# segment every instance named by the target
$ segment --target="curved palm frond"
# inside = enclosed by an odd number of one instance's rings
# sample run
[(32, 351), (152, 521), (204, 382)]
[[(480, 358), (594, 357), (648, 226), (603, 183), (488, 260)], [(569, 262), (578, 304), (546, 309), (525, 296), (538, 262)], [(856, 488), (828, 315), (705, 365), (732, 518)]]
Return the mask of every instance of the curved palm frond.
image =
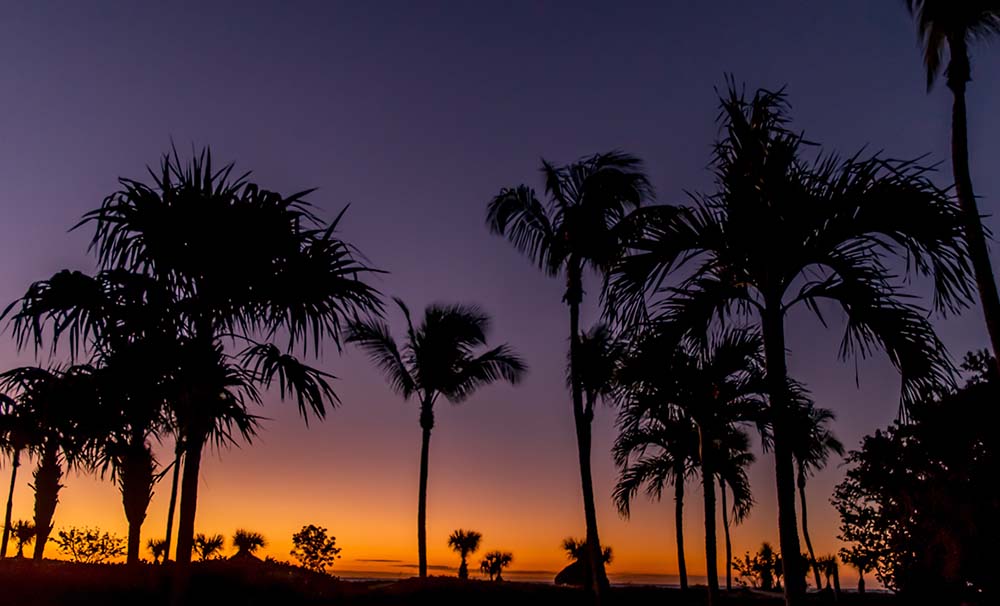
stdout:
[(391, 388), (402, 395), (404, 399), (408, 399), (415, 389), (416, 384), (407, 367), (401, 355), (398, 347), (390, 332), (388, 325), (380, 321), (370, 320), (365, 322), (359, 321), (351, 323), (346, 342), (357, 344), (388, 380)]
[(307, 365), (288, 353), (284, 353), (271, 343), (251, 345), (240, 354), (242, 365), (251, 370), (256, 379), (266, 387), (270, 386), (275, 378), (278, 378), (279, 393), (282, 398), (295, 396), (300, 414), (307, 423), (310, 411), (320, 419), (325, 417), (327, 404), (335, 406), (341, 402), (328, 382), (336, 377), (328, 373)]

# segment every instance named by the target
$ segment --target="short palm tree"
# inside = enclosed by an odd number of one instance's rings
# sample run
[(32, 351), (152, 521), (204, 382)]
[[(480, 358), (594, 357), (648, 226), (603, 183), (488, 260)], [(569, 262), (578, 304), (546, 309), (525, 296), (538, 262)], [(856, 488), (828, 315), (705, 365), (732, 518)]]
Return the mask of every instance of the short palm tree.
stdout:
[(420, 326), (414, 326), (408, 307), (401, 300), (395, 299), (407, 322), (406, 339), (401, 348), (394, 340), (387, 325), (378, 319), (351, 323), (347, 340), (358, 345), (385, 375), (391, 387), (406, 400), (415, 395), (419, 399), (422, 436), (418, 506), (418, 534), (419, 574), (422, 579), (427, 576), (426, 541), (426, 501), (430, 437), (434, 422), (434, 405), (440, 396), (453, 403), (459, 403), (471, 396), (479, 388), (501, 380), (517, 385), (526, 370), (525, 363), (505, 344), (481, 352), (476, 349), (486, 346), (490, 323), (489, 317), (476, 306), (435, 304), (426, 308)]
[(262, 534), (254, 531), (250, 531), (243, 529), (239, 529), (235, 531), (232, 541), (233, 547), (237, 549), (237, 553), (233, 557), (245, 557), (252, 556), (257, 550), (266, 546), (267, 542)]
[(16, 558), (24, 558), (23, 548), (32, 543), (36, 537), (35, 527), (32, 522), (25, 520), (19, 520), (11, 526), (11, 533), (16, 543)]
[(33, 473), (35, 541), (33, 559), (41, 560), (53, 526), (52, 522), (56, 508), (65, 466), (80, 467), (85, 464), (85, 455), (95, 435), (93, 426), (88, 426), (84, 411), (96, 409), (98, 397), (97, 384), (92, 366), (78, 365), (62, 369), (46, 369), (38, 367), (19, 367), (0, 374), (0, 389), (14, 393), (18, 408), (37, 425), (28, 449), (37, 456), (38, 463)]
[[(583, 299), (583, 277), (587, 267), (605, 272), (620, 255), (629, 233), (621, 220), (627, 213), (651, 197), (653, 191), (638, 159), (619, 151), (591, 156), (567, 166), (557, 167), (543, 160), (542, 170), (548, 203), (543, 205), (532, 188), (524, 185), (503, 189), (488, 205), (487, 224), (492, 232), (504, 236), (544, 272), (553, 277), (564, 274), (567, 285), (562, 299), (569, 306), (570, 360), (575, 362), (580, 344), (580, 306)], [(601, 556), (591, 469), (591, 424), (584, 401), (583, 374), (571, 363), (570, 381), (574, 420), (576, 429), (586, 528), (592, 568), (596, 572), (591, 590), (599, 601), (608, 584)]]
[(198, 556), (199, 561), (205, 561), (219, 557), (225, 544), (225, 540), (224, 536), (220, 534), (208, 535), (201, 533), (194, 536), (193, 547)]
[[(966, 87), (971, 78), (970, 44), (981, 39), (989, 39), (1000, 33), (1000, 0), (903, 0), (916, 21), (918, 34), (923, 49), (928, 91), (940, 73), (944, 72), (946, 83), (954, 98), (952, 113), (952, 161), (956, 195), (961, 206), (968, 249), (995, 359), (1000, 359), (1000, 302), (984, 230), (973, 189), (969, 159), (966, 99)], [(945, 48), (948, 54), (948, 63), (944, 63)]]
[(480, 565), (481, 572), (488, 575), (491, 581), (502, 582), (502, 571), (512, 563), (513, 558), (510, 552), (493, 551), (486, 554)]
[[(202, 449), (220, 429), (220, 415), (242, 409), (245, 401), (258, 401), (257, 389), (266, 388), (277, 378), (280, 397), (296, 399), (301, 415), (323, 417), (328, 406), (338, 403), (327, 374), (310, 367), (289, 353), (295, 346), (312, 344), (315, 353), (325, 337), (338, 342), (345, 319), (377, 313), (381, 307), (378, 293), (362, 280), (373, 270), (356, 261), (355, 249), (335, 235), (343, 212), (330, 223), (320, 219), (306, 200), (307, 191), (285, 196), (248, 181), (250, 173), (234, 178), (232, 165), (214, 167), (208, 149), (184, 164), (175, 151), (163, 157), (158, 170), (150, 170), (152, 183), (120, 178), (121, 189), (108, 196), (99, 208), (86, 214), (78, 226), (94, 225), (93, 247), (102, 269), (142, 273), (170, 292), (183, 354), (179, 361), (183, 366), (171, 397), (172, 415), (184, 450), (176, 560), (181, 566), (191, 561)], [(235, 357), (223, 350), (223, 338), (248, 343), (245, 351)], [(286, 348), (280, 348), (272, 342), (276, 333), (287, 336)], [(259, 342), (253, 338), (263, 335), (269, 340)]]
[[(572, 562), (569, 566), (557, 575), (555, 582), (559, 584), (581, 584), (586, 587), (591, 585), (593, 574), (590, 564), (589, 547), (585, 539), (580, 539), (568, 537), (562, 541), (562, 546), (567, 556)], [(602, 561), (606, 566), (611, 563), (613, 556), (612, 547), (602, 547)]]
[(153, 557), (153, 564), (159, 564), (161, 559), (165, 557), (169, 546), (165, 539), (149, 539), (147, 543), (147, 548)]
[(471, 554), (478, 550), (482, 537), (481, 533), (473, 530), (467, 530), (459, 529), (454, 531), (449, 537), (448, 542), (449, 547), (460, 554), (461, 562), (458, 571), (458, 578), (463, 579), (468, 579), (468, 570), (467, 557)]
[(619, 372), (621, 398), (627, 415), (623, 427), (627, 430), (651, 422), (654, 428), (663, 424), (659, 419), (672, 418), (690, 422), (696, 441), (696, 458), (702, 481), (705, 518), (706, 565), (710, 604), (717, 602), (719, 589), (717, 568), (716, 521), (717, 510), (715, 486), (720, 474), (728, 468), (734, 450), (747, 450), (748, 438), (738, 425), (755, 420), (761, 408), (763, 387), (760, 337), (753, 332), (740, 330), (725, 331), (702, 346), (689, 345), (678, 340), (682, 331), (668, 323), (656, 322), (636, 336)]
[[(759, 322), (766, 358), (768, 402), (774, 425), (774, 444), (781, 552), (786, 555), (786, 603), (801, 604), (805, 587), (795, 513), (795, 476), (788, 424), (785, 318), (791, 309), (802, 306), (819, 315), (822, 300), (839, 306), (846, 313), (847, 329), (840, 354), (866, 356), (881, 348), (902, 374), (902, 409), (922, 392), (953, 380), (953, 367), (924, 310), (903, 293), (887, 263), (891, 257), (908, 259), (908, 270), (932, 277), (938, 310), (961, 309), (971, 292), (959, 209), (947, 195), (929, 180), (925, 166), (857, 155), (845, 160), (828, 155), (812, 162), (802, 158), (804, 137), (787, 129), (787, 103), (783, 92), (759, 91), (749, 100), (733, 86), (722, 100), (722, 138), (716, 143), (714, 163), (718, 192), (697, 198), (694, 207), (658, 206), (639, 211), (643, 232), (609, 279), (609, 299), (616, 302), (627, 321), (639, 318), (650, 303), (687, 330), (694, 339), (706, 334), (713, 323), (737, 314)], [(665, 277), (678, 270), (685, 276), (676, 287), (666, 287)]]
[[(614, 459), (620, 470), (620, 476), (613, 493), (613, 498), (620, 514), (627, 519), (630, 515), (631, 502), (644, 485), (648, 497), (660, 500), (666, 486), (672, 484), (674, 488), (674, 525), (680, 585), (684, 591), (688, 586), (683, 527), (683, 512), (686, 480), (697, 471), (698, 443), (697, 431), (689, 418), (679, 418), (667, 408), (638, 400), (638, 392), (629, 396), (637, 400), (623, 406), (618, 421), (620, 431), (613, 448)], [(656, 402), (656, 393), (647, 396)]]

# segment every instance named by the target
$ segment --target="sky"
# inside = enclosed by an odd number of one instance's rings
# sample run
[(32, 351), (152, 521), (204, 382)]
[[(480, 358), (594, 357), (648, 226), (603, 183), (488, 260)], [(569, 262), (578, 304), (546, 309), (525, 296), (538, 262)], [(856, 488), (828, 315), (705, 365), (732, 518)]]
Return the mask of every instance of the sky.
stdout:
[[(478, 303), (494, 317), (493, 342), (509, 342), (531, 366), (521, 386), (491, 386), (459, 406), (439, 405), (431, 444), (428, 524), (430, 565), (442, 573), (458, 566), (445, 541), (455, 527), (481, 530), (484, 548), (514, 552), (513, 573), (547, 579), (566, 563), (559, 541), (584, 534), (574, 431), (563, 375), (569, 325), (560, 281), (547, 278), (484, 225), (485, 205), (502, 186), (539, 184), (540, 157), (562, 164), (593, 153), (622, 148), (643, 158), (661, 203), (685, 202), (687, 191), (710, 191), (709, 150), (717, 131), (717, 89), (728, 73), (750, 88), (787, 86), (796, 127), (830, 151), (883, 150), (889, 156), (943, 161), (940, 183), (947, 186), (950, 96), (942, 86), (928, 93), (913, 28), (901, 2), (767, 0), (710, 2), (297, 3), (20, 3), (4, 6), (0, 46), (0, 302), (15, 300), (33, 282), (63, 268), (93, 270), (86, 232), (67, 229), (115, 189), (117, 177), (141, 178), (173, 141), (183, 151), (209, 144), (216, 159), (234, 161), (264, 187), (287, 193), (318, 186), (310, 199), (328, 219), (349, 203), (341, 235), (387, 273), (374, 284), (385, 294), (403, 298), (414, 310), (436, 301)], [(415, 573), (417, 481), (420, 439), (417, 406), (394, 395), (360, 352), (327, 344), (318, 365), (336, 375), (343, 406), (307, 429), (291, 404), (270, 396), (260, 413), (271, 419), (254, 445), (209, 453), (203, 465), (196, 530), (229, 535), (239, 526), (261, 531), (270, 541), (265, 553), (287, 560), (293, 532), (311, 522), (328, 528), (344, 551), (334, 570), (409, 575)], [(828, 331), (803, 312), (788, 320), (789, 371), (813, 390), (817, 404), (837, 411), (836, 432), (848, 447), (896, 417), (899, 378), (883, 356), (856, 363), (836, 357), (842, 327), (835, 319)], [(612, 580), (672, 579), (677, 572), (670, 502), (638, 502), (627, 522), (612, 507), (614, 411), (604, 407), (595, 419), (594, 477), (602, 542), (613, 547)], [(984, 214), (995, 213), (1000, 174), (991, 167), (1000, 139), (993, 109), (1000, 99), (995, 48), (978, 45), (968, 97), (973, 178)], [(60, 496), (55, 528), (88, 525), (126, 534), (119, 495), (109, 481), (71, 473)], [(777, 539), (772, 459), (758, 450), (751, 476), (757, 505), (747, 522), (732, 529), (735, 554)], [(836, 551), (837, 518), (828, 498), (845, 470), (835, 462), (808, 484), (811, 534), (818, 555)], [(960, 317), (934, 321), (953, 355), (987, 344), (981, 316), (975, 307)], [(700, 491), (691, 484), (685, 522), (688, 570), (697, 577), (705, 571)], [(143, 537), (162, 536), (169, 485), (157, 486)], [(0, 339), (0, 366), (49, 362), (16, 350), (7, 332)], [(15, 491), (14, 519), (31, 517), (28, 473)], [(598, 321), (591, 303), (584, 308), (584, 324)], [(600, 286), (591, 279), (586, 293), (592, 304)], [(397, 332), (403, 319), (389, 313)]]

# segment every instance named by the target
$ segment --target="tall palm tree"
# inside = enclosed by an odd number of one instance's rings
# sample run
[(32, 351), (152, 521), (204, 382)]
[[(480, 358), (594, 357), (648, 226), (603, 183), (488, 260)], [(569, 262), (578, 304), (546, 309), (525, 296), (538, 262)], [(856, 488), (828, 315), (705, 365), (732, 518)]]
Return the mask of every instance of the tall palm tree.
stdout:
[[(543, 160), (542, 170), (548, 203), (543, 205), (532, 188), (522, 185), (502, 190), (488, 205), (487, 224), (492, 232), (503, 236), (549, 276), (565, 275), (566, 289), (563, 298), (570, 311), (570, 361), (576, 360), (580, 341), (580, 306), (583, 299), (583, 276), (588, 267), (604, 273), (621, 254), (623, 244), (629, 234), (620, 219), (652, 195), (652, 190), (639, 159), (619, 151), (590, 156), (567, 166), (557, 167)], [(595, 572), (592, 591), (598, 601), (608, 585), (601, 554), (591, 469), (591, 422), (584, 404), (582, 374), (571, 364), (571, 387), (574, 421), (576, 430), (587, 536), (592, 568)]]
[(95, 409), (98, 394), (93, 368), (84, 364), (61, 369), (45, 369), (37, 367), (19, 367), (0, 374), (0, 389), (17, 394), (18, 407), (37, 423), (32, 442), (28, 447), (37, 457), (38, 463), (33, 473), (35, 541), (33, 559), (41, 561), (51, 531), (65, 466), (74, 467), (83, 465), (86, 451), (95, 434), (82, 411)]
[(814, 406), (811, 401), (806, 400), (803, 404), (794, 408), (792, 414), (791, 429), (792, 451), (796, 466), (796, 478), (800, 501), (802, 533), (812, 565), (816, 587), (821, 588), (820, 582), (821, 578), (820, 565), (816, 557), (808, 530), (806, 488), (807, 479), (826, 466), (832, 453), (842, 457), (844, 453), (843, 444), (836, 438), (829, 426), (835, 419), (835, 414), (831, 410)]
[(680, 586), (686, 592), (688, 583), (684, 545), (683, 516), (685, 485), (688, 478), (697, 472), (697, 430), (688, 418), (678, 418), (667, 406), (654, 406), (641, 402), (622, 407), (618, 422), (620, 432), (613, 446), (614, 459), (621, 472), (612, 497), (620, 514), (627, 519), (630, 515), (631, 502), (642, 487), (650, 498), (660, 500), (666, 486), (672, 483), (674, 488), (674, 524)]
[(0, 558), (6, 558), (9, 540), (13, 533), (12, 520), (13, 495), (16, 484), (18, 470), (21, 464), (21, 456), (35, 441), (34, 437), (37, 433), (37, 426), (27, 416), (27, 412), (24, 408), (19, 406), (16, 400), (0, 393), (0, 448), (9, 454), (11, 462), (11, 474), (6, 503), (5, 512), (0, 543)]
[[(1000, 359), (1000, 298), (994, 276), (985, 234), (973, 189), (969, 160), (967, 114), (965, 95), (967, 85), (971, 80), (970, 44), (981, 39), (987, 39), (1000, 33), (1000, 0), (903, 0), (915, 19), (920, 43), (923, 48), (928, 91), (943, 70), (947, 85), (953, 95), (951, 152), (956, 194), (961, 208), (967, 245), (995, 359)], [(948, 63), (944, 64), (945, 48), (948, 52)]]
[(696, 458), (702, 482), (704, 501), (706, 565), (710, 604), (718, 602), (719, 586), (717, 564), (716, 518), (717, 512), (715, 485), (721, 472), (728, 471), (726, 460), (734, 449), (742, 446), (745, 451), (748, 438), (738, 425), (755, 420), (762, 405), (762, 384), (761, 340), (755, 333), (741, 330), (726, 331), (700, 344), (680, 342), (678, 328), (666, 323), (654, 323), (636, 337), (619, 373), (622, 395), (630, 418), (626, 425), (642, 424), (646, 416), (686, 419), (690, 421), (697, 439)]
[[(737, 428), (733, 428), (727, 432), (719, 450), (717, 469), (720, 492), (725, 545), (726, 575), (726, 591), (732, 591), (732, 546), (730, 532), (730, 522), (738, 524), (748, 518), (754, 502), (747, 472), (748, 468), (756, 459), (749, 449), (749, 439), (747, 433)], [(727, 504), (727, 492), (733, 492), (733, 501), (731, 511)]]
[(391, 387), (407, 401), (413, 395), (419, 399), (422, 435), (418, 505), (418, 540), (419, 574), (422, 579), (427, 576), (426, 502), (430, 437), (434, 424), (434, 405), (440, 396), (453, 403), (459, 403), (471, 396), (478, 388), (502, 380), (517, 385), (526, 370), (525, 363), (505, 344), (477, 353), (478, 348), (486, 346), (490, 323), (489, 317), (477, 306), (435, 304), (427, 307), (420, 325), (414, 326), (408, 307), (399, 299), (395, 299), (405, 318), (407, 325), (406, 339), (401, 348), (392, 336), (388, 325), (379, 320), (356, 321), (350, 325), (347, 341), (357, 344), (385, 375)]
[[(783, 92), (759, 91), (749, 100), (732, 86), (722, 100), (722, 138), (716, 143), (714, 165), (718, 189), (714, 195), (697, 197), (693, 207), (661, 206), (640, 210), (643, 235), (632, 242), (632, 253), (617, 266), (609, 280), (610, 298), (622, 308), (626, 319), (638, 318), (651, 299), (693, 336), (706, 334), (709, 324), (738, 315), (758, 321), (764, 344), (769, 411), (774, 424), (774, 446), (780, 543), (787, 570), (786, 603), (797, 606), (804, 599), (805, 587), (795, 512), (795, 477), (788, 422), (785, 316), (802, 304), (821, 318), (821, 301), (841, 306), (847, 317), (847, 330), (840, 354), (866, 356), (881, 348), (902, 374), (902, 409), (922, 391), (953, 380), (953, 367), (922, 308), (905, 295), (887, 265), (888, 257), (906, 258), (908, 271), (933, 277), (936, 308), (957, 311), (971, 294), (959, 209), (927, 176), (927, 169), (918, 164), (857, 155), (845, 160), (829, 155), (812, 162), (802, 158), (803, 136), (787, 129), (787, 103)], [(665, 278), (679, 269), (685, 276), (676, 287), (666, 288)]]
[[(191, 561), (201, 457), (218, 424), (213, 414), (240, 408), (245, 400), (260, 401), (256, 389), (268, 387), (277, 377), (280, 397), (296, 399), (301, 416), (325, 417), (326, 407), (338, 403), (327, 374), (307, 365), (289, 353), (296, 346), (312, 344), (315, 354), (326, 337), (338, 342), (345, 319), (379, 312), (381, 305), (377, 292), (361, 279), (373, 270), (356, 261), (354, 249), (335, 235), (343, 212), (331, 222), (321, 221), (305, 198), (309, 190), (286, 196), (249, 182), (249, 174), (233, 177), (233, 165), (215, 169), (208, 149), (184, 164), (175, 151), (163, 157), (158, 170), (150, 170), (152, 184), (120, 178), (121, 189), (107, 197), (99, 208), (86, 214), (78, 226), (95, 225), (92, 245), (103, 269), (141, 273), (165, 285), (173, 300), (179, 332), (183, 339), (183, 380), (171, 399), (184, 450), (176, 561), (183, 566)], [(221, 346), (224, 338), (248, 343), (246, 349), (238, 356), (227, 355)], [(276, 334), (287, 335), (287, 352), (270, 341), (259, 342), (252, 338), (261, 334), (272, 340)]]
[(467, 530), (459, 529), (454, 531), (449, 537), (448, 542), (449, 547), (460, 554), (461, 561), (457, 576), (461, 579), (468, 579), (468, 570), (467, 557), (471, 554), (478, 550), (482, 538), (482, 534), (473, 530)]

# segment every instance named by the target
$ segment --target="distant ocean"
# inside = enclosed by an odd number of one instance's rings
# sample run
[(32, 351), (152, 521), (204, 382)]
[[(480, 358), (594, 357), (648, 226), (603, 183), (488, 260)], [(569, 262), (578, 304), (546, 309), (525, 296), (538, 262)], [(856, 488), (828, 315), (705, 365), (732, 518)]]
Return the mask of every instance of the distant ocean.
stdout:
[[(388, 581), (408, 578), (416, 576), (415, 571), (406, 569), (398, 570), (338, 570), (334, 569), (333, 574), (345, 580), (352, 581)], [(632, 573), (609, 574), (609, 579), (613, 585), (650, 585), (672, 587), (679, 587), (679, 578), (675, 575), (667, 575)], [(504, 578), (512, 581), (546, 583), (552, 583), (557, 571), (523, 571), (511, 570), (504, 572)], [(432, 570), (428, 572), (432, 575), (454, 575), (456, 571), (448, 570)], [(689, 576), (689, 581), (693, 584), (706, 583), (705, 577)], [(478, 578), (483, 575), (473, 574), (473, 578)]]

